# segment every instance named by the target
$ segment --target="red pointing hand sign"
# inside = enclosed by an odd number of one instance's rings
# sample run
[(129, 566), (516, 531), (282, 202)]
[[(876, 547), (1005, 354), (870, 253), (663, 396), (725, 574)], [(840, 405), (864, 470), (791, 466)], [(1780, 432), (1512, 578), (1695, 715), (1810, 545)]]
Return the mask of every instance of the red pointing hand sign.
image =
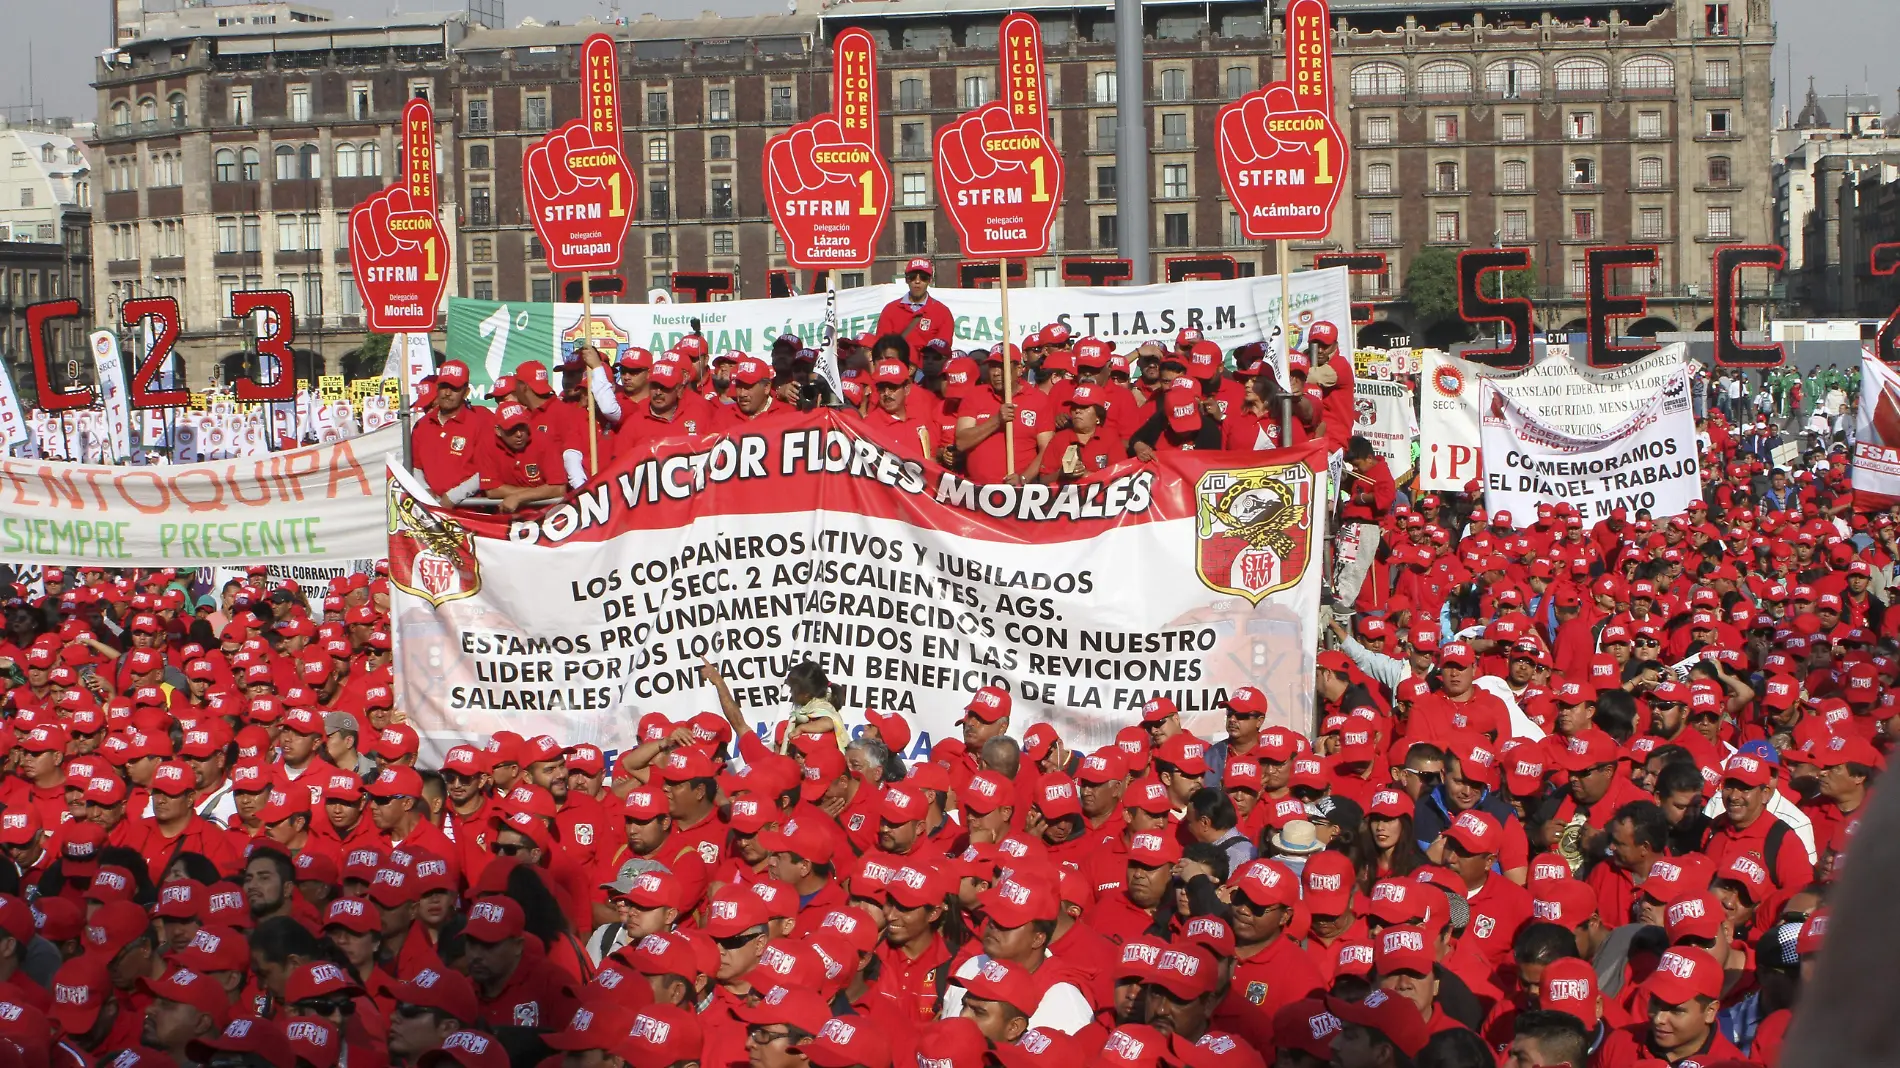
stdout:
[(966, 114), (939, 131), (936, 142), (936, 173), (943, 204), (959, 234), (964, 255), (978, 258), (1039, 255), (1047, 251), (1050, 230), (1063, 182), (1062, 162), (1049, 139), (1039, 24), (1030, 16), (1018, 14), (1009, 16), (1001, 26), (1002, 98)]
[(797, 268), (820, 270), (844, 266), (868, 266), (874, 258), (876, 241), (889, 213), (892, 185), (890, 168), (880, 152), (876, 103), (875, 42), (864, 30), (846, 29), (834, 41), (832, 112), (809, 119), (767, 142), (764, 155), (768, 207), (784, 239), (788, 261)]
[(431, 331), (448, 277), (449, 245), (437, 214), (434, 133), (429, 103), (418, 98), (406, 105), (403, 121), (403, 170), (396, 183), (358, 204), (351, 212), (351, 262), (370, 328), (376, 332)]
[(1341, 198), (1348, 161), (1348, 145), (1333, 117), (1329, 20), (1326, 0), (1293, 0), (1287, 11), (1288, 80), (1263, 87), (1224, 106), (1218, 116), (1218, 159), (1224, 186), (1248, 238), (1265, 239), (1322, 236), (1331, 230), (1333, 212)]
[(614, 42), (608, 35), (593, 35), (582, 46), (581, 117), (566, 124), (530, 147), (524, 158), (523, 195), (551, 268), (558, 271), (611, 270), (619, 267), (635, 205), (636, 189), (632, 171), (623, 152), (618, 93), (617, 60)]

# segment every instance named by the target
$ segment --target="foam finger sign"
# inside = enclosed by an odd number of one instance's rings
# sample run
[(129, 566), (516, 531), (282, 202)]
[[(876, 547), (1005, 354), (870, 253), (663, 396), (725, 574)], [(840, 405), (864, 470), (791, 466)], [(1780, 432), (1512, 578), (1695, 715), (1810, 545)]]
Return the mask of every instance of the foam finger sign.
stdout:
[(617, 56), (612, 37), (596, 33), (582, 45), (581, 118), (569, 122), (530, 147), (524, 158), (523, 191), (533, 225), (543, 244), (550, 268), (558, 271), (613, 270), (619, 266), (635, 208), (636, 186), (623, 146), (618, 89)]
[(1217, 117), (1217, 157), (1225, 191), (1236, 207), (1245, 236), (1258, 240), (1324, 236), (1331, 230), (1333, 213), (1341, 198), (1348, 169), (1348, 144), (1333, 116), (1329, 14), (1326, 0), (1291, 0), (1286, 13), (1288, 51), (1287, 80), (1270, 84), (1225, 105)]
[(865, 30), (846, 29), (834, 40), (832, 111), (809, 119), (768, 141), (764, 151), (767, 206), (785, 242), (787, 261), (797, 268), (819, 270), (848, 266), (867, 266), (874, 260), (876, 242), (891, 209), (892, 172), (880, 149), (876, 91), (876, 45)]
[(942, 202), (959, 234), (964, 255), (977, 258), (1041, 255), (1047, 251), (1054, 214), (1061, 195), (1064, 167), (1050, 139), (1039, 23), (1029, 15), (1015, 14), (1004, 20), (1000, 33), (1002, 60), (1001, 98), (966, 114), (937, 132), (935, 162)]
[(448, 277), (449, 251), (446, 234), (438, 216), (433, 121), (428, 101), (419, 98), (409, 102), (403, 114), (403, 168), (395, 183), (358, 204), (350, 214), (352, 268), (370, 330), (378, 332), (432, 331)]

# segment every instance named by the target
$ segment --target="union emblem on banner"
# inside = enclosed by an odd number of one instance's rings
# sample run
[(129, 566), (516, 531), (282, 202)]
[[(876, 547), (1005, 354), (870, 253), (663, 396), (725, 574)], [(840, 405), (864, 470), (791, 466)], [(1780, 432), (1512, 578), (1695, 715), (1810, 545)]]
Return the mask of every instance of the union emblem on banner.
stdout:
[(1295, 587), (1305, 571), (1314, 540), (1315, 472), (1304, 464), (1208, 471), (1197, 482), (1197, 574), (1209, 589), (1247, 598), (1254, 605), (1274, 593)]
[(572, 360), (574, 351), (589, 339), (601, 353), (602, 359), (611, 368), (620, 353), (631, 345), (631, 336), (629, 332), (619, 327), (604, 314), (596, 313), (592, 321), (592, 339), (587, 338), (587, 326), (584, 315), (577, 315), (572, 325), (563, 331), (560, 336), (561, 354), (564, 360)]
[(451, 518), (434, 516), (421, 507), (413, 496), (395, 487), (391, 492), (389, 535), (389, 577), (395, 586), (436, 606), (475, 595), (481, 588), (480, 567), (467, 530)]

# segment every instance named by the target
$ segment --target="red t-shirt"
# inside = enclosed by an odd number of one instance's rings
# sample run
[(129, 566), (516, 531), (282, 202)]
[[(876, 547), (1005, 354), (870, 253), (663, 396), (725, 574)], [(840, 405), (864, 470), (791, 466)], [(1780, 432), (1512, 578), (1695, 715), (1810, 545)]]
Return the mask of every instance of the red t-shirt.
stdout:
[(454, 414), (445, 418), (433, 411), (424, 414), (412, 431), (412, 460), (432, 493), (443, 494), (477, 474), (479, 461), (490, 440), (494, 437), (492, 411), (465, 405)]
[[(965, 470), (971, 481), (986, 485), (1004, 482), (1010, 473), (1021, 474), (1027, 470), (1036, 456), (1036, 439), (1039, 434), (1054, 430), (1053, 416), (1046, 406), (1047, 397), (1038, 391), (1026, 388), (1015, 392), (1016, 416), (1007, 432), (1013, 437), (1015, 469), (1011, 472), (1006, 463), (1004, 430), (993, 433), (965, 455)], [(999, 394), (986, 388), (974, 390), (965, 397), (958, 411), (958, 418), (971, 418), (981, 423), (995, 416), (1001, 409), (1002, 400)]]
[(1086, 473), (1094, 473), (1127, 458), (1127, 451), (1123, 440), (1098, 430), (1087, 442), (1081, 442), (1072, 428), (1056, 431), (1042, 453), (1039, 475), (1044, 478), (1066, 479), (1076, 477), (1064, 474), (1063, 457), (1070, 447), (1076, 448), (1080, 462)]
[(501, 442), (498, 435), (493, 437), (479, 464), (480, 488), (485, 491), (504, 486), (523, 487), (564, 486), (566, 482), (561, 449), (547, 437), (533, 431), (527, 446), (517, 453)]

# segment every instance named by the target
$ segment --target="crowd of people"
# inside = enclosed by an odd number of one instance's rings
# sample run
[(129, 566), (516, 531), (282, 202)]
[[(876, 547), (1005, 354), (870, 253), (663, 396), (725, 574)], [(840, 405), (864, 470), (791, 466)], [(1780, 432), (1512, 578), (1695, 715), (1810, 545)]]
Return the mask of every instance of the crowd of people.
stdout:
[(820, 355), (792, 334), (777, 339), (769, 358), (710, 351), (702, 336), (688, 333), (663, 354), (632, 346), (605, 353), (586, 343), (552, 371), (540, 362), (523, 362), (489, 391), (494, 408), (472, 403), (467, 365), (451, 359), (423, 386), (412, 436), (412, 460), (433, 493), (453, 503), (474, 505), (482, 497), (506, 513), (547, 503), (584, 484), (619, 452), (650, 440), (729, 431), (830, 403), (862, 431), (906, 458), (929, 458), (985, 484), (1076, 480), (1130, 457), (1146, 460), (1168, 449), (1260, 450), (1317, 439), (1344, 450), (1354, 423), (1353, 363), (1335, 323), (1317, 322), (1306, 331), (1307, 351), (1292, 353), (1284, 386), (1260, 344), (1227, 352), (1192, 327), (1119, 354), (1111, 342), (1075, 335), (1060, 322), (1033, 332), (1019, 344), (956, 351), (953, 313), (931, 294), (932, 265), (921, 258), (907, 265), (908, 292), (887, 306), (874, 332), (837, 342), (841, 398), (816, 371)]

